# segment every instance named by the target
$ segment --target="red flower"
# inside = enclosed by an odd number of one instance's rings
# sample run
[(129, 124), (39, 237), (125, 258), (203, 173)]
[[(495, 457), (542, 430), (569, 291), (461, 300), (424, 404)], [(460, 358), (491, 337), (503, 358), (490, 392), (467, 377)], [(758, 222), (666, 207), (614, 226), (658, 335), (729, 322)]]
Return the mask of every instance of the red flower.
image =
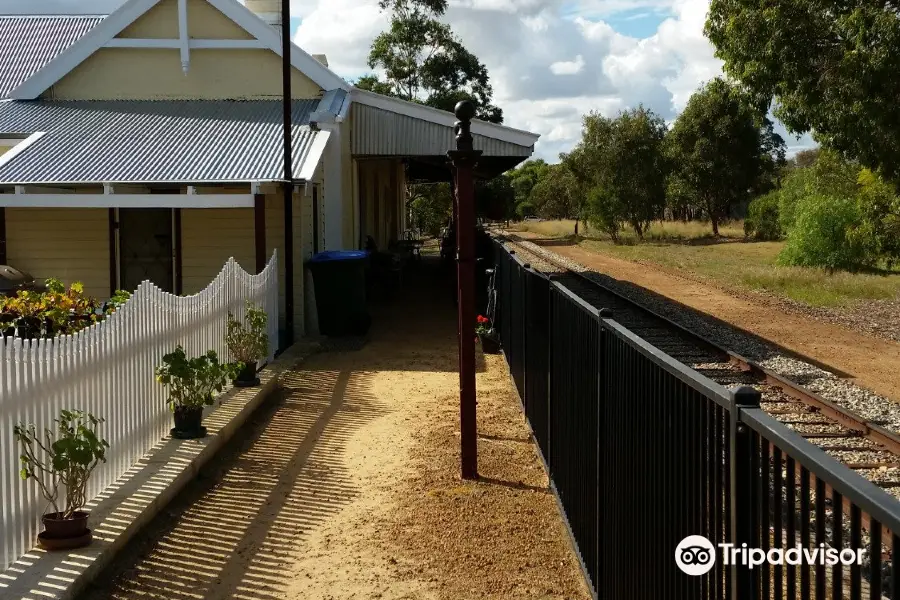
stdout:
[(489, 321), (489, 319), (483, 316), (479, 315), (477, 318), (477, 322), (482, 324), (490, 322)]

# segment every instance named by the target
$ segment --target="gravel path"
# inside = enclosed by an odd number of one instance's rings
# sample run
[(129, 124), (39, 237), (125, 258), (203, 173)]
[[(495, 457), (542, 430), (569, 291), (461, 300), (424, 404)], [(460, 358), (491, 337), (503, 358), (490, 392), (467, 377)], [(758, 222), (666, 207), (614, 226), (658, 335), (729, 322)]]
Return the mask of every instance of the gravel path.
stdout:
[(284, 392), (254, 416), (254, 424), (131, 545), (81, 600), (136, 599), (362, 600), (589, 599), (580, 571), (501, 356), (478, 356), (480, 481), (462, 482), (459, 477), (457, 341), (453, 303), (443, 283), (427, 281), (404, 293), (405, 302), (377, 315), (370, 341), (310, 357), (286, 379)]

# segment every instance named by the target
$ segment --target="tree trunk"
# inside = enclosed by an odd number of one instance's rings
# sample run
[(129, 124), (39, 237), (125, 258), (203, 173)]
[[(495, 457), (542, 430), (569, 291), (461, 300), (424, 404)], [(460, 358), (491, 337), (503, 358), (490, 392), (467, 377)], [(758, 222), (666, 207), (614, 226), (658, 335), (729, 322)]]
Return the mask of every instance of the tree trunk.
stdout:
[(579, 219), (576, 218), (575, 222), (575, 226), (574, 233), (576, 238), (578, 237), (579, 233)]
[(718, 227), (719, 221), (719, 216), (714, 208), (713, 201), (708, 197), (705, 202), (707, 210), (708, 215), (710, 219), (712, 225), (713, 233), (714, 237), (719, 238), (719, 231)]

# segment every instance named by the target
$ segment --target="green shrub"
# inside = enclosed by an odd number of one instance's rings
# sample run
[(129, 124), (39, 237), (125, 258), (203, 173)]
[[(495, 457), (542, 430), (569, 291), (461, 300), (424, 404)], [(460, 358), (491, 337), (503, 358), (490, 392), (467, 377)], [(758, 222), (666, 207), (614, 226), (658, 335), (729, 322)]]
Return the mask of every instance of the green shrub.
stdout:
[(876, 174), (865, 168), (859, 174), (860, 190), (857, 199), (863, 225), (851, 233), (853, 237), (873, 246), (875, 251), (885, 262), (889, 268), (900, 261), (900, 198), (893, 187)]
[(530, 216), (534, 216), (536, 213), (536, 208), (532, 203), (528, 201), (524, 201), (516, 206), (515, 212), (520, 219), (523, 219)]
[(871, 249), (861, 240), (850, 233), (861, 225), (861, 216), (855, 198), (841, 197), (815, 193), (806, 196), (797, 203), (794, 226), (789, 232), (786, 245), (778, 257), (778, 264), (787, 266), (820, 267), (831, 271), (840, 269), (853, 271), (872, 262)]
[(782, 236), (782, 231), (779, 222), (779, 192), (771, 192), (753, 200), (748, 207), (748, 213), (744, 223), (744, 229), (745, 235), (754, 237), (759, 240), (779, 240)]
[(619, 243), (619, 234), (624, 223), (623, 211), (617, 198), (605, 188), (598, 186), (591, 189), (588, 194), (588, 200), (589, 222), (592, 227), (609, 235), (614, 242)]
[(815, 189), (814, 185), (815, 179), (811, 169), (795, 169), (785, 178), (778, 193), (778, 211), (779, 227), (783, 233), (788, 234), (794, 226), (796, 207), (800, 201)]
[(853, 162), (847, 161), (834, 152), (824, 149), (819, 152), (815, 161), (810, 167), (793, 169), (785, 178), (779, 191), (779, 224), (783, 234), (788, 234), (795, 224), (797, 206), (806, 197), (817, 194), (849, 198), (855, 197), (858, 189), (857, 179), (860, 167)]

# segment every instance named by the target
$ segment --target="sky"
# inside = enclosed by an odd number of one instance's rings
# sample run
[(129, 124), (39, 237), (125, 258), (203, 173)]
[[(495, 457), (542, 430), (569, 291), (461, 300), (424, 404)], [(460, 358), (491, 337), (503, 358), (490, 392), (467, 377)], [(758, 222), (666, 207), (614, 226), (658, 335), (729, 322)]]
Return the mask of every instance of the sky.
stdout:
[[(559, 153), (570, 150), (580, 138), (582, 115), (594, 110), (608, 116), (642, 103), (671, 123), (685, 106), (691, 94), (704, 82), (722, 73), (720, 62), (702, 31), (710, 0), (451, 0), (446, 19), (465, 45), (487, 66), (494, 89), (494, 103), (504, 110), (505, 125), (541, 134), (534, 155), (556, 163)], [(290, 0), (294, 40), (310, 54), (326, 54), (331, 68), (350, 82), (369, 71), (366, 60), (372, 40), (387, 27), (387, 16), (378, 11), (377, 0)], [(105, 14), (116, 8), (122, 0), (0, 0), (0, 13), (62, 14), (71, 13)], [(788, 155), (815, 145), (807, 134), (798, 139), (777, 123), (777, 130), (788, 144)]]

